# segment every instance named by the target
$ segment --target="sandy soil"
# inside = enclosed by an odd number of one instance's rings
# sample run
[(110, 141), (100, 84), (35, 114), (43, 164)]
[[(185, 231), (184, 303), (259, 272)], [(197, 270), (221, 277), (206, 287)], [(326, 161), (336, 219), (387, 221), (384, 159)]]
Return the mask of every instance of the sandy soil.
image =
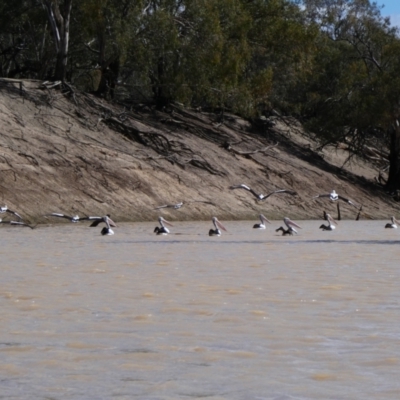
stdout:
[[(199, 110), (188, 110), (177, 105), (160, 112), (145, 106), (132, 108), (114, 105), (87, 94), (63, 94), (56, 90), (40, 89), (40, 82), (33, 81), (13, 82), (0, 80), (0, 203), (18, 211), (27, 221), (48, 223), (61, 221), (42, 217), (47, 213), (56, 212), (84, 215), (111, 215), (115, 221), (137, 221), (156, 220), (159, 215), (171, 220), (204, 220), (216, 215), (220, 220), (237, 219), (257, 219), (261, 212), (271, 219), (281, 219), (286, 216), (296, 219), (321, 219), (324, 209), (336, 217), (336, 205), (325, 199), (312, 199), (316, 194), (328, 193), (333, 190), (364, 207), (360, 218), (388, 219), (393, 215), (399, 215), (400, 207), (375, 181), (379, 168), (356, 158), (341, 168), (348, 155), (343, 149), (327, 148), (317, 153), (318, 143), (304, 135), (300, 125), (289, 119), (274, 117), (260, 122), (257, 129), (237, 116), (225, 114), (223, 119), (214, 114)], [(251, 194), (244, 190), (229, 190), (229, 185), (245, 183), (258, 192), (266, 194), (277, 189), (292, 189), (299, 195), (278, 194), (258, 203)], [(343, 202), (341, 208), (343, 219), (354, 219), (359, 210)], [(153, 210), (157, 206), (185, 202), (179, 210), (168, 208)]]

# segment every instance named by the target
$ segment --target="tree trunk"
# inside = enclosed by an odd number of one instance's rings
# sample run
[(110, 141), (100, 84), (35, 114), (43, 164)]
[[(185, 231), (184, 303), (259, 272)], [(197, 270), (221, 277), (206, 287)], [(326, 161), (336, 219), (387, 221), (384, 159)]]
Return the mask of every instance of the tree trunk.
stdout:
[(397, 119), (392, 126), (390, 132), (390, 147), (389, 162), (390, 166), (389, 169), (389, 173), (386, 188), (391, 191), (400, 190), (400, 127)]
[(64, 81), (66, 73), (68, 55), (69, 41), (70, 17), (72, 5), (72, 0), (66, 0), (60, 5), (58, 0), (44, 0), (44, 5), (45, 5), (53, 34), (56, 48), (56, 64), (53, 79)]

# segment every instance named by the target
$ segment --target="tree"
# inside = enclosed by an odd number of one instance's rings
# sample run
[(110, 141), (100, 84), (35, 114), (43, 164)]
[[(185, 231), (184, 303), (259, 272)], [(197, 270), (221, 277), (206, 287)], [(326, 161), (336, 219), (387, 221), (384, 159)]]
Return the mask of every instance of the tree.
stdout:
[(69, 46), (70, 28), (70, 21), (72, 4), (72, 0), (65, 0), (61, 3), (60, 0), (43, 0), (43, 3), (46, 9), (52, 32), (56, 49), (56, 62), (53, 79), (64, 81), (66, 73)]
[(310, 0), (305, 2), (309, 18), (320, 24), (320, 34), (318, 48), (305, 90), (303, 92), (303, 117), (307, 119), (310, 128), (320, 134), (326, 142), (347, 141), (354, 152), (362, 153), (363, 146), (370, 137), (388, 145), (390, 150), (390, 162), (387, 190), (400, 190), (400, 131), (399, 127), (400, 109), (400, 82), (398, 75), (400, 64), (399, 52), (400, 44), (397, 30), (391, 27), (389, 20), (381, 17), (379, 8), (367, 0)]
[(49, 43), (47, 29), (47, 21), (43, 12), (43, 8), (41, 2), (37, 1), (17, 0), (8, 0), (0, 3), (0, 76), (11, 77), (9, 78), (20, 77), (39, 79), (46, 77), (48, 73), (48, 67), (50, 58), (49, 53)]

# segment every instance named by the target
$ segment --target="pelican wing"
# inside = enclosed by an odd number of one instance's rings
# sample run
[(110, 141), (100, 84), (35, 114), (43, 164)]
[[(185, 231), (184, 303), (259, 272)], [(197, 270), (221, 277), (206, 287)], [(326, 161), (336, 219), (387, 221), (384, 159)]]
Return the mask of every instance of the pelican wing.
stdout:
[(102, 218), (101, 219), (97, 219), (92, 222), (92, 224), (90, 224), (90, 227), (96, 227), (102, 222), (104, 222)]
[(260, 197), (264, 198), (264, 196), (259, 194), (252, 189), (248, 186), (244, 184), (239, 184), (241, 185), (233, 185), (229, 187), (231, 190), (238, 189), (242, 189), (246, 190), (250, 192), (258, 199), (260, 199)]
[(323, 194), (315, 196), (314, 195), (313, 199), (321, 197), (331, 197), (331, 194)]
[(172, 205), (161, 205), (163, 206), (159, 206), (155, 208), (152, 208), (155, 210), (165, 208), (171, 208), (174, 206)]
[(55, 217), (64, 218), (70, 220), (74, 219), (70, 216), (59, 213), (50, 213), (52, 214), (48, 214), (44, 216), (51, 216)]
[(32, 229), (33, 229), (36, 227), (20, 221), (5, 221), (1, 220), (0, 223), (4, 223), (16, 226), (21, 226), (28, 227)]
[(182, 207), (183, 206), (183, 202), (179, 202), (181, 203), (173, 204), (168, 204), (156, 207), (156, 208), (153, 209), (155, 210), (165, 208), (171, 208), (178, 209)]
[(22, 217), (16, 212), (9, 209), (8, 209), (5, 211), (16, 216), (20, 219), (22, 219)]
[(285, 193), (292, 195), (297, 195), (297, 192), (295, 191), (284, 189), (280, 189), (282, 190), (277, 190), (270, 193), (262, 198), (261, 200), (266, 200), (266, 199), (274, 194)]
[(339, 195), (338, 198), (343, 201), (344, 201), (353, 206), (357, 208), (359, 207), (352, 201), (344, 197)]

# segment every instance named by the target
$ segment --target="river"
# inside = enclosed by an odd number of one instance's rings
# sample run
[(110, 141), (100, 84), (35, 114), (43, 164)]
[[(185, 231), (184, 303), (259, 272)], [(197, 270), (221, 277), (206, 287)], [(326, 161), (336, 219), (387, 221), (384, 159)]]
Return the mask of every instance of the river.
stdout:
[(400, 399), (400, 267), (400, 229), (384, 229), (385, 221), (340, 221), (336, 231), (324, 232), (318, 229), (322, 221), (301, 221), (298, 236), (281, 236), (274, 230), (283, 224), (276, 220), (264, 230), (251, 229), (254, 221), (222, 221), (228, 230), (220, 237), (208, 237), (211, 222), (175, 222), (168, 237), (153, 234), (155, 223), (119, 224), (113, 236), (100, 236), (101, 227), (91, 228), (82, 223), (40, 226), (33, 230), (19, 227), (1, 227), (0, 310), (0, 399), (126, 399), (161, 400), (188, 399), (228, 400), (367, 399)]

